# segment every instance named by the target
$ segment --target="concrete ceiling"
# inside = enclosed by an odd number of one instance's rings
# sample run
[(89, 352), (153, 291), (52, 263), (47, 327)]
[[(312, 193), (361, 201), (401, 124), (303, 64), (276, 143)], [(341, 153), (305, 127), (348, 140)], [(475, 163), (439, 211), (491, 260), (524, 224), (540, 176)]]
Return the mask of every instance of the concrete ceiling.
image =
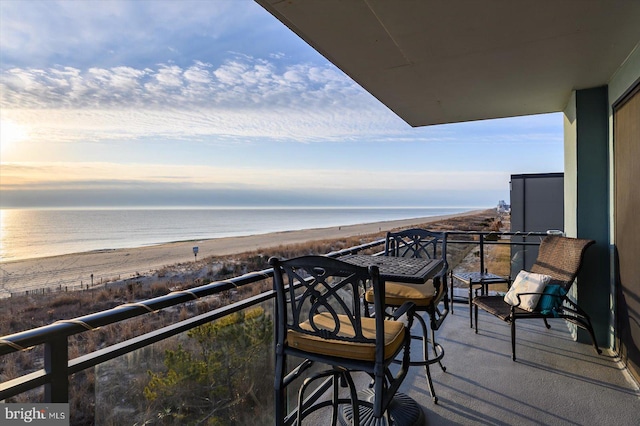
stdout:
[(397, 0), (255, 0), (262, 6), (409, 124), (416, 126), (563, 111), (573, 90), (605, 85), (640, 41), (640, 0)]

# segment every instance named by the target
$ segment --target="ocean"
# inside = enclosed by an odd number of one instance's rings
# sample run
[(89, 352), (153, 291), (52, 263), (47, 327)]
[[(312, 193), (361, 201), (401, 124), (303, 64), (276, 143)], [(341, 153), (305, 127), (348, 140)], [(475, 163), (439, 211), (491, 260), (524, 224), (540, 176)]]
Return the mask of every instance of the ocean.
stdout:
[(179, 241), (199, 240), (213, 238), (261, 234), (274, 232), (347, 225), (453, 214), (476, 209), (471, 208), (232, 208), (198, 209), (97, 209), (87, 210), (9, 209), (0, 210), (0, 262), (99, 250), (137, 247)]

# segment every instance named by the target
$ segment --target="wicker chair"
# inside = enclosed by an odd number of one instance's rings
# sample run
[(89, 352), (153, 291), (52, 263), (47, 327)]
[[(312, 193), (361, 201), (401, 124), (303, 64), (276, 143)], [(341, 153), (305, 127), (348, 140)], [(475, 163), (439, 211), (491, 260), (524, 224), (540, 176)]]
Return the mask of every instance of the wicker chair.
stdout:
[[(406, 302), (414, 303), (416, 312), (420, 311), (426, 312), (429, 317), (430, 327), (430, 335), (425, 321), (421, 315), (414, 316), (421, 328), (421, 334), (410, 336), (414, 339), (422, 341), (423, 351), (422, 360), (412, 359), (410, 366), (424, 366), (427, 380), (434, 403), (438, 401), (434, 388), (429, 367), (437, 362), (443, 371), (447, 371), (441, 361), (444, 355), (444, 349), (435, 341), (435, 331), (439, 329), (449, 312), (449, 302), (446, 281), (448, 270), (446, 253), (447, 241), (446, 233), (414, 228), (397, 232), (388, 232), (386, 238), (384, 255), (389, 256), (434, 259), (443, 259), (442, 267), (435, 277), (423, 284), (416, 284), (400, 282), (386, 282), (385, 304), (392, 313)], [(373, 302), (374, 296), (373, 291), (369, 290), (364, 297), (367, 302)], [(429, 341), (435, 357), (429, 358)], [(443, 301), (442, 310), (439, 306)]]
[[(406, 314), (408, 326), (401, 321), (385, 319), (381, 295), (374, 302), (374, 317), (368, 317), (362, 304), (361, 296), (371, 284), (378, 294), (383, 295), (385, 282), (379, 278), (378, 268), (374, 266), (368, 268), (357, 266), (324, 256), (306, 256), (282, 261), (271, 257), (270, 262), (274, 269), (274, 284), (276, 292), (276, 319), (275, 421), (277, 425), (290, 423), (286, 408), (286, 387), (316, 362), (330, 367), (307, 377), (299, 389), (297, 409), (290, 416), (297, 415), (297, 423), (301, 424), (303, 418), (320, 408), (332, 406), (332, 424), (336, 425), (339, 404), (348, 404), (344, 411), (345, 418), (350, 413), (354, 424), (359, 424), (361, 416), (370, 416), (381, 421), (409, 368), (410, 329), (413, 318), (413, 304), (407, 303), (399, 310), (397, 318)], [(312, 404), (304, 398), (304, 391), (314, 380), (332, 378), (333, 398)], [(351, 376), (352, 371), (363, 371), (372, 377), (372, 395), (360, 398)], [(289, 356), (301, 358), (305, 361), (287, 374), (287, 360)], [(388, 366), (399, 356), (403, 363), (393, 376)], [(349, 398), (339, 397), (339, 383), (346, 383), (349, 388)], [(392, 424), (391, 418), (386, 418), (387, 424)]]
[[(474, 308), (475, 326), (475, 332), (478, 333), (478, 312), (479, 308), (497, 317), (510, 324), (511, 328), (512, 360), (516, 360), (515, 344), (516, 334), (516, 320), (523, 319), (543, 319), (546, 327), (550, 328), (547, 318), (562, 318), (588, 331), (597, 354), (602, 353), (598, 347), (590, 318), (587, 313), (566, 295), (574, 281), (580, 269), (586, 249), (596, 241), (591, 240), (554, 236), (546, 236), (540, 245), (537, 259), (530, 272), (551, 276), (550, 282), (543, 292), (523, 292), (516, 295), (518, 303), (514, 305), (507, 303), (502, 295), (480, 295), (475, 297), (472, 302)], [(521, 309), (522, 296), (540, 295), (540, 300), (533, 310)]]

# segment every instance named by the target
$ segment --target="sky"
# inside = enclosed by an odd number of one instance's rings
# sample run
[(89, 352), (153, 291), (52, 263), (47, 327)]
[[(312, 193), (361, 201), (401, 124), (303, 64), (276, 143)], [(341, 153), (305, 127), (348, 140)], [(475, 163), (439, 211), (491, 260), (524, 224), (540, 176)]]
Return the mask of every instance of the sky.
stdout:
[(563, 121), (561, 113), (412, 128), (257, 4), (250, 0), (164, 1), (33, 1), (1, 0), (0, 9), (0, 208), (144, 207), (313, 206), (344, 207), (491, 207), (508, 198), (510, 174), (563, 172)]

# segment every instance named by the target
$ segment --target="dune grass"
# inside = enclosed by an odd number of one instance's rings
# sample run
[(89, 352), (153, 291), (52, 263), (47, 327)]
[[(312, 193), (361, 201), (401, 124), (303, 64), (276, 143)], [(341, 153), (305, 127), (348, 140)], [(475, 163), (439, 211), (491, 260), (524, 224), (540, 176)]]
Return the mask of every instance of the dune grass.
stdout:
[[(175, 290), (186, 289), (240, 275), (249, 272), (269, 268), (268, 259), (272, 256), (287, 258), (310, 254), (323, 254), (385, 238), (383, 232), (369, 235), (332, 240), (314, 241), (302, 244), (284, 245), (268, 251), (254, 251), (231, 256), (212, 257), (185, 264), (178, 264), (166, 267), (148, 276), (138, 276), (132, 279), (107, 283), (102, 287), (79, 291), (23, 295), (0, 300), (0, 335), (3, 336), (49, 324), (61, 319), (69, 319), (110, 309), (124, 303), (144, 300), (163, 295)], [(101, 328), (97, 331), (83, 333), (69, 337), (69, 355), (71, 359), (157, 329), (272, 288), (271, 280), (265, 280), (223, 294), (200, 299), (187, 305), (166, 309), (156, 314), (146, 315)], [(91, 369), (74, 375), (71, 381), (70, 393), (72, 424), (94, 424), (95, 372)], [(6, 381), (43, 368), (42, 347), (33, 350), (14, 353), (0, 358), (0, 381)], [(435, 230), (488, 230), (496, 226), (495, 210), (474, 215), (451, 218), (421, 226)], [(469, 248), (452, 245), (448, 250), (452, 268), (468, 254)], [(42, 400), (41, 390), (34, 390), (10, 399), (5, 402), (30, 402)], [(503, 258), (504, 254), (496, 253), (496, 258)]]

